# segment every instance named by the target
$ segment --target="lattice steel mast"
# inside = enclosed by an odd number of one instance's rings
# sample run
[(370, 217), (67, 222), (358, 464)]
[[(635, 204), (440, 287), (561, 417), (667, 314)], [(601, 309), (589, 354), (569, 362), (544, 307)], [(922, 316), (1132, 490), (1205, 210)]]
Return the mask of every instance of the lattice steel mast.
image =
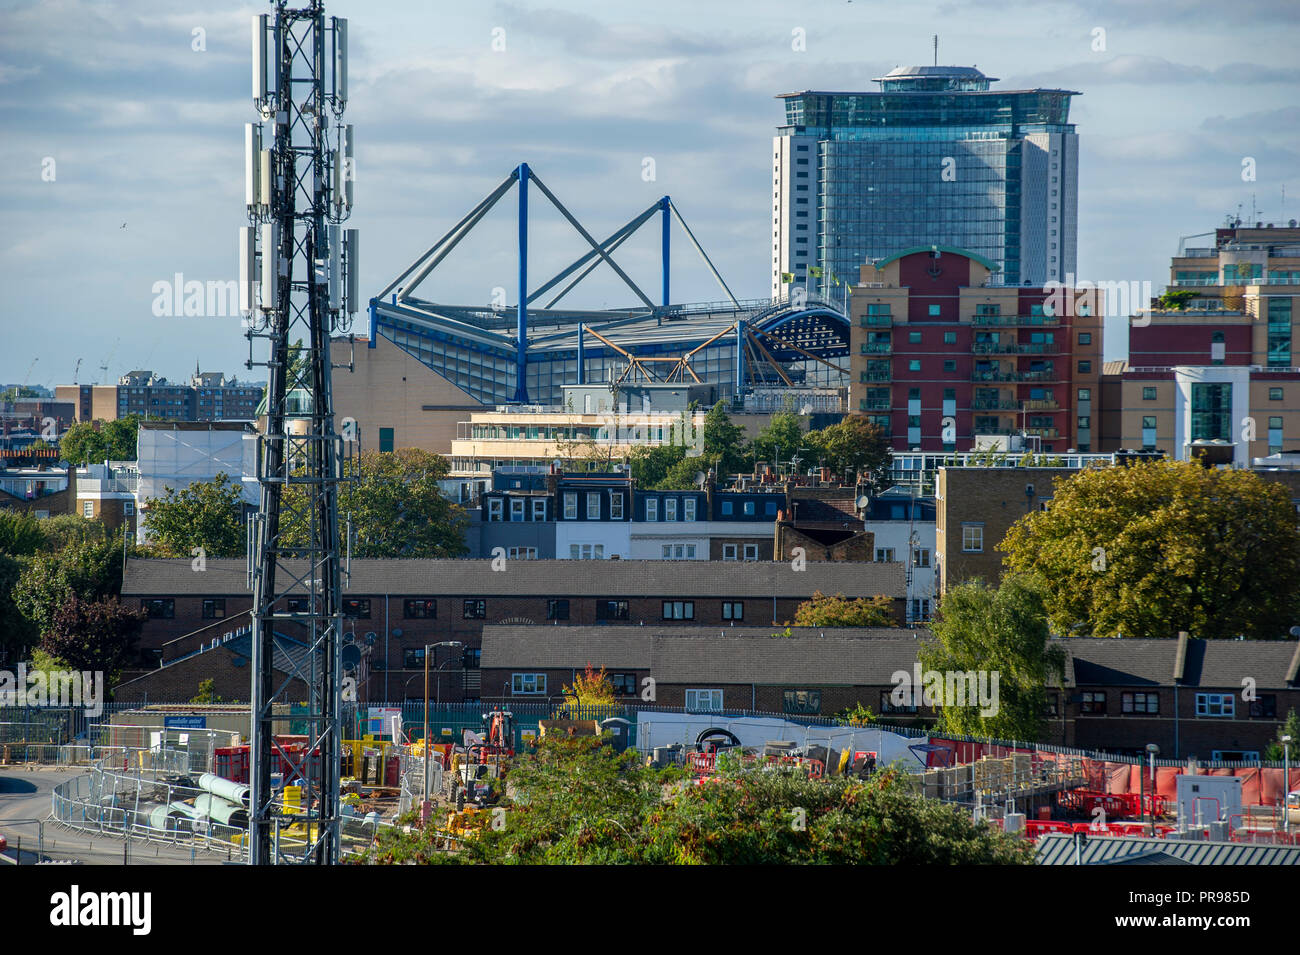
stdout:
[[(320, 0), (292, 10), (279, 0), (270, 14), (253, 17), (253, 97), (261, 120), (246, 126), (246, 201), (250, 225), (241, 229), (241, 295), (250, 346), (249, 366), (265, 364), (268, 371), (264, 432), (258, 446), (259, 513), (250, 526), (249, 583), (253, 593), (253, 710), (249, 862), (331, 864), (338, 858), (342, 684), (340, 636), (345, 547), (339, 536), (338, 490), (345, 473), (344, 454), (356, 446), (335, 433), (331, 381), (330, 335), (347, 329), (357, 305), (357, 231), (338, 228), (352, 206), (352, 129), (341, 121), (347, 98), (346, 20), (325, 17)], [(309, 741), (300, 752), (276, 743), (277, 720), (284, 734), (291, 716), (295, 731)], [(284, 784), (301, 786), (297, 807), (272, 788), (272, 773), (287, 767)], [(252, 361), (253, 342), (268, 339), (269, 361)], [(262, 148), (265, 122), (273, 127), (271, 147)]]

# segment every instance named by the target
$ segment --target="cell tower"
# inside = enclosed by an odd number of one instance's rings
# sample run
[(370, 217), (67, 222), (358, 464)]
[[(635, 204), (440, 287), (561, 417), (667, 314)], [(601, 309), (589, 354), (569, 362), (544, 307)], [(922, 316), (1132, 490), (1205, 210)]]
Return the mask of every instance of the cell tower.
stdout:
[[(338, 858), (342, 685), (340, 636), (345, 547), (339, 538), (338, 491), (355, 435), (335, 433), (331, 381), (330, 335), (347, 330), (358, 307), (357, 232), (338, 225), (350, 216), (353, 189), (352, 127), (341, 122), (347, 99), (347, 23), (341, 18), (326, 18), (319, 0), (294, 10), (279, 0), (271, 13), (252, 17), (252, 93), (259, 120), (246, 126), (246, 203), (250, 225), (240, 228), (241, 298), (250, 350), (248, 365), (268, 368), (265, 427), (258, 446), (259, 512), (249, 527), (249, 584), (252, 591), (253, 688), (249, 862), (255, 864), (333, 864)], [(275, 729), (307, 736), (306, 746), (280, 745)], [(256, 339), (268, 340), (268, 361), (252, 361)], [(282, 772), (283, 790), (272, 789), (272, 772)], [(271, 134), (269, 149), (263, 146), (267, 125)]]

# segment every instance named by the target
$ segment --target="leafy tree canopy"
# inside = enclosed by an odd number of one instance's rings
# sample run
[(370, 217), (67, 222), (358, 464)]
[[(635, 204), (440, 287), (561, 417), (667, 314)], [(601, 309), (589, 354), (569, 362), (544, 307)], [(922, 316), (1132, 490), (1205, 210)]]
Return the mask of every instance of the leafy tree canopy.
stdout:
[(136, 460), (140, 415), (131, 415), (124, 418), (107, 421), (97, 420), (93, 424), (85, 422), (73, 424), (60, 440), (60, 451), (62, 459), (73, 464), (101, 463), (106, 460)]
[(246, 549), (246, 533), (242, 517), (242, 487), (223, 472), (211, 481), (193, 483), (179, 491), (166, 486), (164, 495), (150, 501), (144, 517), (144, 523), (151, 545), (164, 557), (189, 557), (195, 548), (202, 548), (208, 557), (241, 557)]
[(1088, 636), (1173, 637), (1183, 630), (1197, 637), (1283, 637), (1300, 616), (1300, 534), (1287, 487), (1245, 469), (1210, 470), (1195, 462), (1158, 461), (1120, 467), (1090, 468), (1058, 482), (1050, 508), (1021, 517), (1001, 544), (1009, 570), (1034, 574), (1042, 580), (1049, 623), (1057, 633)]
[(801, 603), (796, 609), (794, 625), (809, 627), (890, 627), (895, 625), (892, 598), (886, 595), (877, 595), (867, 598), (846, 598), (842, 593), (831, 597), (816, 590), (810, 599)]

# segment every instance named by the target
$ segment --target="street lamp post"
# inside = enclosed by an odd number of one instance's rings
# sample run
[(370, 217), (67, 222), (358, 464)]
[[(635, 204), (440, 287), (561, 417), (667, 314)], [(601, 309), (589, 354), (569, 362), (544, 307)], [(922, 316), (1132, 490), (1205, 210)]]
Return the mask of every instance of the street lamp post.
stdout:
[(1150, 835), (1154, 836), (1154, 825), (1155, 815), (1154, 811), (1156, 782), (1155, 759), (1161, 750), (1157, 744), (1152, 743), (1145, 745), (1149, 757), (1150, 779), (1150, 801), (1148, 813), (1148, 818), (1150, 825)]
[(1292, 740), (1291, 735), (1282, 735), (1281, 740), (1284, 750), (1284, 772), (1281, 798), (1283, 810), (1283, 833), (1289, 835), (1289, 814), (1290, 808), (1288, 803), (1289, 791), (1289, 744)]
[(422, 813), (422, 821), (427, 821), (429, 813), (430, 791), (430, 747), (429, 694), (429, 667), (430, 651), (436, 651), (437, 647), (450, 646), (464, 647), (461, 641), (444, 641), (433, 644), (426, 644), (424, 648), (424, 704), (423, 708), (424, 724), (423, 728), (424, 778)]

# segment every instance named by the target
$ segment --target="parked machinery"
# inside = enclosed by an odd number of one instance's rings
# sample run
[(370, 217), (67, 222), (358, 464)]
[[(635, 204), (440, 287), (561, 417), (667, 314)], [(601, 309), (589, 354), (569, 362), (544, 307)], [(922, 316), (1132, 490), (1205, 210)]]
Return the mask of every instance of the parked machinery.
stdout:
[(514, 719), (510, 711), (497, 707), (483, 715), (483, 731), (480, 739), (468, 741), (463, 753), (456, 753), (452, 755), (451, 771), (448, 775), (450, 796), (459, 812), (469, 803), (482, 807), (498, 802), (503, 792), (508, 760), (514, 756)]

